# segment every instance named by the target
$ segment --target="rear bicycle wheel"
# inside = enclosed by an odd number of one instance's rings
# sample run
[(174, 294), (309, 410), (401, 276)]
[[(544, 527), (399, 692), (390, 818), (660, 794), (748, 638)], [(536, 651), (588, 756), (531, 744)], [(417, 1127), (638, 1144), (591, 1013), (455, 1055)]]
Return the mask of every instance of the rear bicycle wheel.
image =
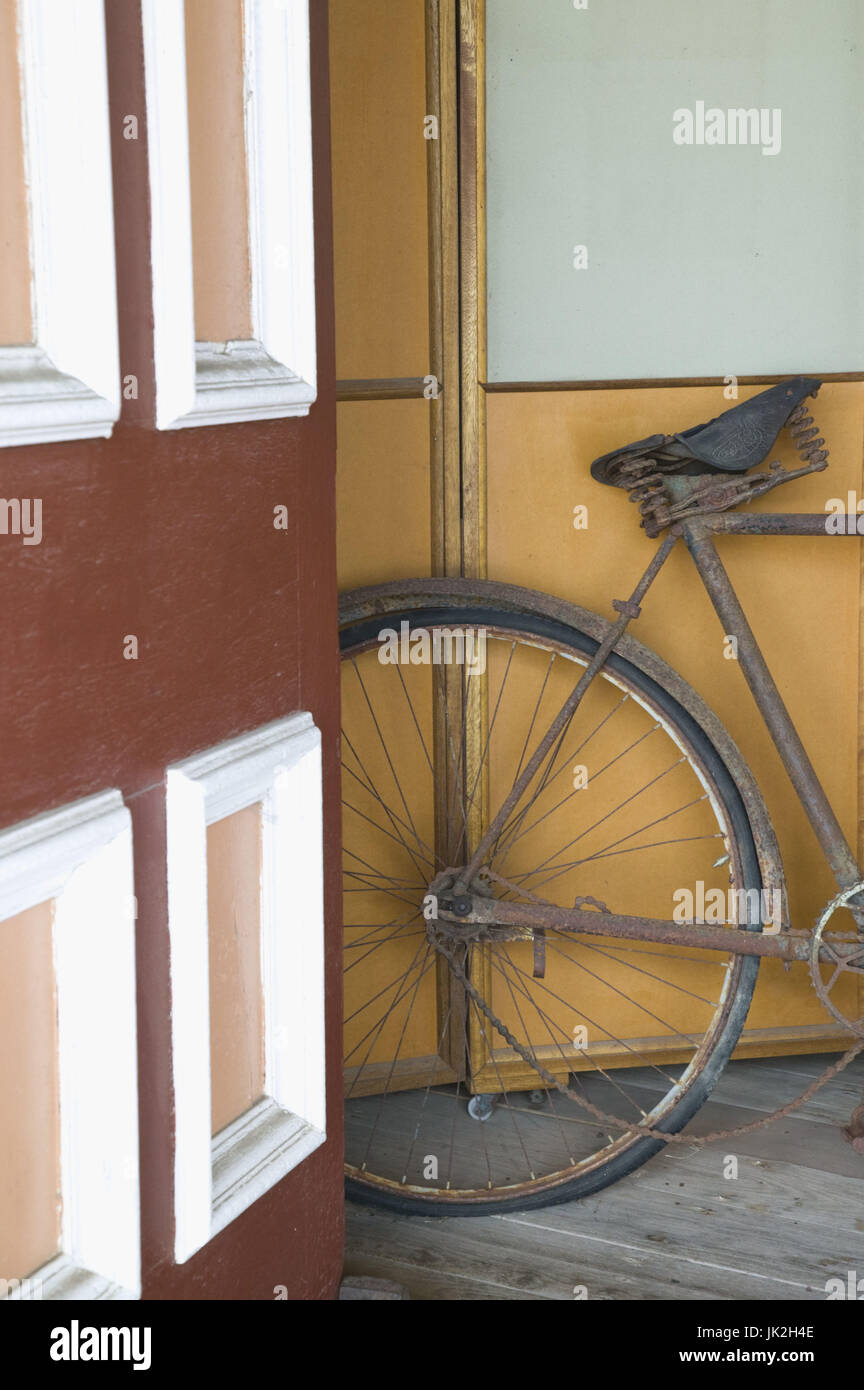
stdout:
[[(614, 1182), (656, 1154), (664, 1142), (627, 1129), (636, 1122), (670, 1133), (679, 1131), (706, 1099), (740, 1035), (758, 973), (758, 958), (547, 931), (543, 977), (536, 976), (530, 939), (467, 944), (462, 967), (486, 1006), (480, 1009), (435, 947), (422, 912), (430, 882), (443, 868), (462, 866), (597, 646), (602, 619), (508, 586), (426, 580), (346, 596), (342, 631), (345, 956), (346, 1175), (349, 1195), (404, 1211), (470, 1215), (576, 1199)], [(569, 908), (577, 897), (617, 912), (662, 917), (720, 890), (735, 910), (748, 889), (746, 926), (761, 928), (753, 898), (764, 886), (750, 815), (739, 786), (743, 764), (731, 771), (691, 690), (684, 704), (655, 657), (652, 675), (635, 656), (640, 646), (626, 639), (594, 682), (570, 725), (495, 844), (487, 866), (521, 891)], [(540, 1077), (538, 1067), (620, 1121), (615, 1133)], [(490, 1015), (520, 1043), (513, 1049)]]

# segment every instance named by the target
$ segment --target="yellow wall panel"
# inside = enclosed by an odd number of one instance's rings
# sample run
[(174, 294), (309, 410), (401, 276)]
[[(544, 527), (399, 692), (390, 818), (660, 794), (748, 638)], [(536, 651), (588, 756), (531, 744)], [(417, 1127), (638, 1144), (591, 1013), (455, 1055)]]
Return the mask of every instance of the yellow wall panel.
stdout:
[(331, 107), (334, 215), (337, 375), (338, 379), (423, 377), (430, 371), (427, 218), (427, 141), (424, 137), (424, 119), (427, 112), (425, 65), (425, 0), (330, 0)]
[[(718, 414), (729, 405), (717, 386), (489, 395), (488, 401), (489, 577), (551, 592), (612, 617), (611, 600), (628, 596), (657, 546), (640, 531), (638, 514), (623, 491), (596, 485), (587, 470), (593, 457), (652, 433), (678, 431)], [(859, 672), (859, 543), (852, 539), (720, 537), (718, 548), (793, 718), (853, 848), (857, 833), (857, 732)], [(836, 888), (735, 660), (724, 659), (723, 631), (683, 544), (667, 562), (630, 631), (667, 660), (699, 691), (723, 721), (754, 770), (777, 830), (788, 879), (793, 926), (808, 927)], [(754, 506), (760, 510), (822, 512), (827, 499), (861, 491), (863, 384), (833, 383), (825, 386), (811, 408), (832, 452), (828, 470), (783, 487)], [(787, 975), (779, 965), (763, 966), (749, 1028), (818, 1025), (827, 1020), (802, 969)], [(773, 454), (790, 467), (799, 461), (790, 444), (783, 439)], [(573, 529), (573, 507), (588, 506), (588, 529)], [(742, 400), (759, 388), (741, 388)]]
[(338, 523), (338, 572), (342, 590), (391, 579), (431, 574), (431, 513), (429, 463), (429, 402), (420, 400), (342, 403), (338, 409), (337, 499)]

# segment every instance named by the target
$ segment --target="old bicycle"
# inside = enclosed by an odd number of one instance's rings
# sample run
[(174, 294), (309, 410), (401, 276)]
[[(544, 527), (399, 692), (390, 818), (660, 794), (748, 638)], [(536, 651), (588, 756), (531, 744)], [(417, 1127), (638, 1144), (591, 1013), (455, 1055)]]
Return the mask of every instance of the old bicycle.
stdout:
[[(825, 515), (738, 513), (736, 507), (827, 464), (828, 452), (806, 403), (822, 383), (795, 377), (680, 435), (654, 435), (594, 461), (594, 479), (626, 490), (657, 550), (629, 598), (614, 600), (614, 623), (560, 599), (502, 583), (454, 579), (399, 581), (353, 592), (342, 600), (346, 1103), (346, 1168), (350, 1194), (408, 1211), (470, 1215), (582, 1197), (620, 1179), (672, 1142), (707, 1098), (741, 1035), (762, 958), (804, 963), (847, 1051), (785, 1111), (804, 1101), (864, 1048), (858, 991), (864, 970), (864, 877), (810, 762), (715, 548), (715, 535), (827, 535)], [(626, 632), (671, 550), (686, 545), (723, 627), (838, 885), (814, 929), (790, 926), (781, 858), (769, 815), (746, 761), (705, 701), (660, 658)], [(783, 428), (794, 438), (801, 467), (762, 466)], [(693, 885), (725, 911), (682, 916), (672, 905)]]

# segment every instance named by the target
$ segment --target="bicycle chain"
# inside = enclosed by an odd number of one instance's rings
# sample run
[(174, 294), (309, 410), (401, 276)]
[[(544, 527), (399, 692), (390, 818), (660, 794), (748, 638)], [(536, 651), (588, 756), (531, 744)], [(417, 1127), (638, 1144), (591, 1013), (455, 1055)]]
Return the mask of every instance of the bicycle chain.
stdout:
[[(713, 1131), (703, 1136), (669, 1133), (638, 1122), (629, 1122), (608, 1114), (547, 1071), (531, 1053), (519, 1043), (503, 1021), (497, 1017), (473, 984), (455, 954), (447, 948), (442, 937), (431, 930), (430, 935), (436, 948), (446, 959), (468, 995), (496, 1030), (514, 1050), (546, 1083), (588, 1112), (605, 1127), (661, 1140), (665, 1143), (685, 1143), (701, 1145), (750, 1133), (791, 1114), (814, 1096), (829, 1081), (844, 1071), (864, 1048), (864, 1037), (855, 1042), (841, 1058), (830, 1066), (795, 1099), (765, 1117), (729, 1129)], [(483, 870), (484, 876), (493, 879), (503, 887), (537, 903), (545, 902), (528, 890), (514, 885), (488, 867)], [(581, 899), (582, 903), (591, 901), (602, 911), (610, 911), (605, 905), (593, 899)]]

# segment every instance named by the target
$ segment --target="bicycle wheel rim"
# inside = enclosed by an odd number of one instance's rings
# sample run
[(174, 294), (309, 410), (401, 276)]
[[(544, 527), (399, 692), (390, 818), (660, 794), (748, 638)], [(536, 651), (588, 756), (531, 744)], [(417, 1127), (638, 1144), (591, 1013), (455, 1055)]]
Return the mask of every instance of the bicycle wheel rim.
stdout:
[[(509, 1185), (430, 1187), (399, 1176), (376, 1174), (352, 1159), (351, 1123), (349, 1117), (347, 1175), (351, 1194), (401, 1209), (449, 1211), (462, 1214), (542, 1204), (592, 1192), (637, 1166), (662, 1146), (662, 1140), (624, 1134), (574, 1164)], [(758, 860), (747, 815), (737, 786), (707, 734), (671, 694), (625, 658), (613, 654), (603, 678), (640, 696), (638, 703), (661, 721), (698, 768), (723, 818), (725, 838), (734, 846), (738, 878), (750, 888), (761, 888)], [(660, 1103), (649, 1108), (651, 1127), (670, 1134), (681, 1128), (704, 1101), (731, 1052), (742, 1028), (758, 969), (756, 959), (736, 957), (728, 962), (724, 989), (714, 1019), (684, 1071)], [(596, 649), (596, 640), (578, 629), (540, 614), (499, 610), (485, 605), (449, 607), (434, 601), (424, 605), (422, 598), (386, 615), (390, 628), (407, 621), (410, 630), (473, 624), (491, 631), (494, 640), (512, 640), (514, 633), (535, 648), (569, 650), (571, 659), (585, 663)], [(342, 633), (343, 656), (355, 657), (374, 648), (384, 619), (377, 616), (355, 621)]]

